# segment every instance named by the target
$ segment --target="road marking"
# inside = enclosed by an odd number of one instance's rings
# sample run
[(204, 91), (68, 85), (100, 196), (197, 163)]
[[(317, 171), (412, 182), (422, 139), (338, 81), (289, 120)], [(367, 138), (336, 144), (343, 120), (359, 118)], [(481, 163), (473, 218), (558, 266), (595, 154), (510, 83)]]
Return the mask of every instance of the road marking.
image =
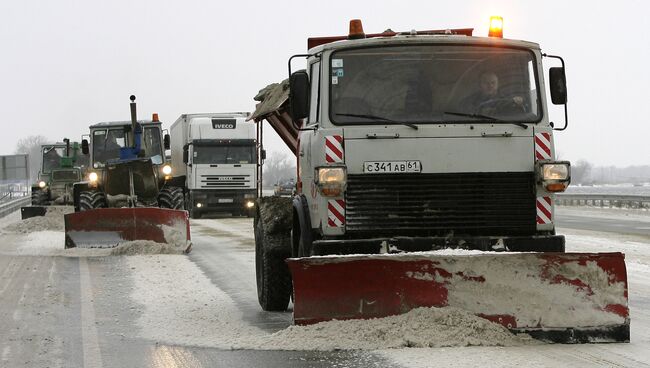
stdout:
[(81, 293), (80, 295), (82, 339), (84, 367), (89, 368), (102, 368), (102, 363), (97, 331), (96, 326), (96, 321), (89, 270), (86, 258), (79, 258), (80, 280)]

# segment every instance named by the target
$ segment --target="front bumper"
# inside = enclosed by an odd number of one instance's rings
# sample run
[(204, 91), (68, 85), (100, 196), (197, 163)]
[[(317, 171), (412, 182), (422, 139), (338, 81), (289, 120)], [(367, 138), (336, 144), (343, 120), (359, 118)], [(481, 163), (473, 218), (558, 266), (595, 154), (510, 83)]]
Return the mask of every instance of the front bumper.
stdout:
[(338, 239), (318, 240), (313, 242), (313, 255), (341, 254), (369, 254), (426, 251), (446, 249), (460, 249), (488, 251), (535, 252), (565, 252), (565, 239), (563, 235), (535, 235), (533, 236), (516, 236), (510, 237), (506, 236), (500, 237), (496, 236), (454, 237), (403, 237), (360, 239)]
[[(218, 190), (213, 191), (209, 190), (200, 190), (192, 191), (190, 207), (193, 212), (197, 214), (221, 212), (238, 212), (251, 210), (245, 203), (250, 202), (255, 203), (257, 197), (255, 188), (251, 190), (232, 191)], [(196, 206), (200, 203), (201, 207)]]

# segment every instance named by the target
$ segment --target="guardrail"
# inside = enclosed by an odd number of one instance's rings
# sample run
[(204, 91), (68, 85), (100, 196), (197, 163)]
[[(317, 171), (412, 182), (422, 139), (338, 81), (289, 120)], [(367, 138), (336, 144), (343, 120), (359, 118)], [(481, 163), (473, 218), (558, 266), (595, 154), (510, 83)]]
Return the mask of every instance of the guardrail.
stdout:
[(23, 197), (17, 199), (0, 203), (0, 218), (1, 218), (17, 210), (21, 207), (31, 205), (31, 197)]
[(626, 195), (611, 195), (589, 194), (568, 194), (565, 193), (556, 195), (555, 203), (558, 205), (579, 206), (613, 207), (621, 207), (642, 209), (643, 208), (650, 208), (650, 196)]

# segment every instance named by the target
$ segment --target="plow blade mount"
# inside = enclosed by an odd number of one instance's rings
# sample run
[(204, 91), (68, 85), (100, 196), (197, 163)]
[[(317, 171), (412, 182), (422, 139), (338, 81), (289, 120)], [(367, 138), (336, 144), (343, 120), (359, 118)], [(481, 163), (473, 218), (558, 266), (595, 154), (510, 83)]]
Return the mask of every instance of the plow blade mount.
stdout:
[(45, 215), (47, 211), (47, 207), (43, 206), (29, 206), (25, 207), (21, 207), (21, 216), (22, 220), (23, 220), (34, 217), (41, 216), (45, 216)]
[(292, 276), (294, 291), (294, 323), (309, 324), (330, 320), (360, 319), (377, 318), (402, 314), (419, 307), (457, 307), (504, 326), (513, 332), (525, 332), (537, 339), (565, 343), (606, 342), (629, 342), (629, 316), (626, 267), (623, 253), (501, 253), (457, 255), (403, 253), (396, 254), (357, 256), (334, 256), (287, 259)]
[(90, 248), (103, 248), (114, 247), (123, 242), (139, 240), (149, 240), (154, 242), (171, 244), (189, 250), (190, 241), (189, 217), (187, 211), (156, 208), (103, 208), (73, 213), (64, 215), (65, 229), (65, 248), (77, 247)]

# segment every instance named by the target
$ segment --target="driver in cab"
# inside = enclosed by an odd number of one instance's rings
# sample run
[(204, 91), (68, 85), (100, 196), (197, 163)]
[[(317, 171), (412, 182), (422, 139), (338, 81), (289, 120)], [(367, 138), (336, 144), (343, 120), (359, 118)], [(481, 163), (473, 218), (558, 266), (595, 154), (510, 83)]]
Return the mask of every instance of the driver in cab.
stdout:
[(499, 93), (499, 77), (493, 72), (483, 72), (479, 78), (479, 91), (473, 94), (468, 96), (462, 100), (461, 105), (465, 111), (477, 114), (488, 115), (492, 115), (516, 110), (521, 111), (525, 111), (524, 100), (522, 96), (516, 96), (508, 98)]

